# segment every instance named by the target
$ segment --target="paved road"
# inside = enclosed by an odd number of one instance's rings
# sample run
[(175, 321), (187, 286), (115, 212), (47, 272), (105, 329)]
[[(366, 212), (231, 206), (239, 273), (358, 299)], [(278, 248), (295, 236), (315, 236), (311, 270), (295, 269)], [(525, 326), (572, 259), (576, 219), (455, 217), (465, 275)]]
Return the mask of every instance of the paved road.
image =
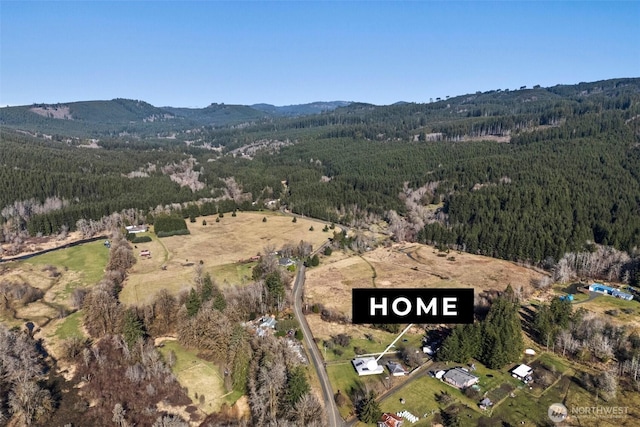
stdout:
[(602, 295), (601, 293), (590, 291), (589, 294), (589, 298), (585, 300), (576, 302), (574, 301), (572, 302), (574, 305), (581, 304), (592, 301), (593, 299), (597, 298)]
[(343, 427), (345, 424), (341, 416), (335, 403), (334, 396), (326, 370), (324, 366), (324, 362), (315, 343), (309, 326), (302, 312), (302, 291), (304, 286), (305, 272), (305, 268), (301, 261), (298, 265), (298, 271), (294, 285), (293, 291), (294, 303), (294, 312), (300, 323), (304, 335), (304, 339), (311, 356), (311, 360), (316, 370), (321, 384), (329, 426), (332, 427)]

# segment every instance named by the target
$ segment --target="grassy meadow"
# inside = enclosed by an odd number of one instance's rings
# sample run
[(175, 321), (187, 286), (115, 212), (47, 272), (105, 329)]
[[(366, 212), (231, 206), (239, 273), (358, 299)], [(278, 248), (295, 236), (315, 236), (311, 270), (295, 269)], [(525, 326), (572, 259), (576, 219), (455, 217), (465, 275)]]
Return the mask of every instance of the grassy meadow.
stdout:
[(196, 353), (185, 348), (176, 341), (167, 340), (163, 342), (159, 348), (166, 360), (170, 352), (173, 351), (175, 355), (175, 364), (172, 368), (173, 372), (182, 386), (188, 388), (188, 395), (197, 406), (204, 412), (208, 414), (217, 411), (224, 402), (232, 404), (240, 397), (237, 393), (227, 394), (224, 387), (219, 367), (212, 363), (198, 357)]
[[(220, 286), (242, 285), (250, 281), (252, 268), (256, 263), (246, 262), (269, 247), (276, 251), (286, 244), (296, 245), (302, 240), (309, 242), (316, 248), (322, 245), (332, 234), (322, 231), (324, 224), (314, 220), (299, 217), (294, 224), (292, 217), (270, 212), (238, 212), (235, 217), (228, 213), (216, 223), (217, 216), (199, 217), (195, 223), (186, 222), (191, 234), (159, 238), (152, 235), (152, 242), (137, 244), (135, 250), (138, 261), (130, 271), (123, 290), (120, 295), (120, 300), (127, 304), (142, 304), (150, 301), (156, 292), (164, 287), (174, 294), (192, 286), (196, 264), (202, 263), (204, 271), (210, 273), (215, 282)], [(150, 250), (152, 256), (147, 259), (139, 258), (139, 252), (146, 249)]]

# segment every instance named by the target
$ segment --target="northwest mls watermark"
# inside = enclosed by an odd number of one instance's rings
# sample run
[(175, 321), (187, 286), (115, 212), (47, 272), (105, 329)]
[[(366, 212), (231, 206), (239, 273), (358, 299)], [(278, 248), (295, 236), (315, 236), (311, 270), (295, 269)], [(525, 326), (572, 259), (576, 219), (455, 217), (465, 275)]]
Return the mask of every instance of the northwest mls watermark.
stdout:
[(441, 323), (473, 323), (474, 317), (474, 292), (472, 288), (436, 289), (427, 289), (421, 288), (399, 289), (357, 288), (352, 290), (352, 320), (354, 324), (383, 323), (414, 323), (418, 324)]
[(580, 419), (623, 419), (627, 417), (629, 413), (629, 408), (621, 406), (572, 406), (568, 408), (561, 403), (553, 403), (548, 409), (548, 417), (555, 423), (560, 423), (569, 418)]

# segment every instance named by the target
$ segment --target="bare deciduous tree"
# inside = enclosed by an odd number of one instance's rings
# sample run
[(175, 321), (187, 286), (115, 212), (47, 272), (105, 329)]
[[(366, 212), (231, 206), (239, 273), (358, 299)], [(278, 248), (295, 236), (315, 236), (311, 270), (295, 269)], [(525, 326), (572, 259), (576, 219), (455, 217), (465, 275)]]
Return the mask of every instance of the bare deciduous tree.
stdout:
[(124, 427), (126, 423), (125, 416), (126, 412), (121, 403), (117, 403), (114, 407), (112, 412), (113, 414), (112, 421), (117, 425), (120, 427)]
[(151, 427), (189, 427), (189, 424), (180, 417), (181, 416), (170, 414), (172, 415), (166, 415), (159, 417), (154, 423)]
[(617, 376), (613, 370), (608, 370), (599, 374), (595, 379), (596, 386), (604, 393), (604, 397), (608, 399), (614, 399), (617, 393), (618, 381)]
[(314, 395), (310, 393), (305, 393), (296, 404), (292, 411), (292, 420), (295, 424), (295, 425), (308, 427), (313, 426), (321, 426), (325, 424), (325, 419), (324, 412), (320, 403)]
[(17, 383), (9, 394), (9, 407), (11, 413), (21, 418), (25, 425), (29, 425), (40, 416), (51, 410), (53, 406), (53, 402), (49, 391), (45, 389), (40, 388), (35, 381), (24, 380)]
[(79, 309), (83, 306), (84, 300), (86, 296), (89, 292), (89, 290), (85, 288), (77, 288), (72, 292), (71, 299), (72, 305), (74, 309)]
[(114, 334), (120, 322), (120, 318), (122, 314), (122, 309), (112, 291), (107, 284), (98, 284), (85, 298), (84, 304), (85, 312), (84, 322), (90, 334), (95, 337), (101, 337), (108, 334)]

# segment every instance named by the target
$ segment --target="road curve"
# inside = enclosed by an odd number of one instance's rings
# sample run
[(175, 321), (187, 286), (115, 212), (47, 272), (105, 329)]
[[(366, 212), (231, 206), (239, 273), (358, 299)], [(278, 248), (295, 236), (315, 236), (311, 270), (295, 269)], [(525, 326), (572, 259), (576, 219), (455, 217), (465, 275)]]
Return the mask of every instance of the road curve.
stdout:
[(335, 403), (333, 391), (324, 365), (324, 362), (316, 345), (313, 340), (313, 336), (302, 310), (302, 291), (304, 286), (305, 272), (305, 267), (302, 262), (298, 262), (298, 271), (293, 289), (294, 310), (295, 314), (299, 321), (303, 332), (305, 342), (310, 353), (312, 363), (315, 368), (322, 387), (323, 396), (325, 403), (325, 408), (329, 427), (341, 427), (346, 426), (342, 418)]

